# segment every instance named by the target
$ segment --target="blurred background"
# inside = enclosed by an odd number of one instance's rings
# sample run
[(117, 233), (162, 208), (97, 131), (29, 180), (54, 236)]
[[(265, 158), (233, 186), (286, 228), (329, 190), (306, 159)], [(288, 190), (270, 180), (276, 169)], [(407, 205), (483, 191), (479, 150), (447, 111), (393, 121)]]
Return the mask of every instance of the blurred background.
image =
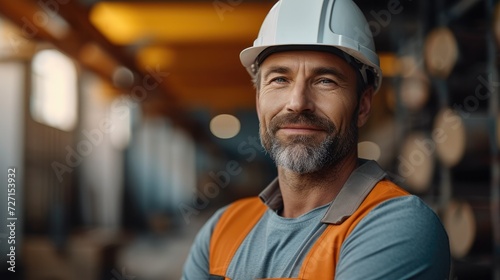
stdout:
[[(239, 51), (251, 45), (267, 12), (276, 1), (238, 0), (147, 1), (51, 0), (0, 0), (0, 279), (64, 280), (95, 279), (179, 279), (189, 248), (198, 230), (216, 209), (239, 198), (258, 194), (276, 175), (275, 167), (260, 147), (254, 92), (248, 75), (239, 62)], [(495, 0), (387, 0), (381, 1), (355, 0), (366, 16), (380, 56), (384, 77), (382, 88), (375, 98), (375, 106), (370, 122), (360, 131), (359, 156), (377, 160), (401, 186), (425, 200), (440, 216), (449, 234), (453, 257), (453, 279), (500, 279), (500, 232), (499, 99), (498, 54), (500, 38), (500, 5)]]

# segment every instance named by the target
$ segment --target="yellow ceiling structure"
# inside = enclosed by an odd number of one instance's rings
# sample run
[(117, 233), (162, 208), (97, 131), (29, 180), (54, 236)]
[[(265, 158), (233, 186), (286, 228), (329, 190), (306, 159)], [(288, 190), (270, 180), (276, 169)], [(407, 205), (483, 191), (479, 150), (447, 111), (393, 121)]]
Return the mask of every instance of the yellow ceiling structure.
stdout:
[[(242, 49), (251, 46), (267, 13), (275, 1), (126, 1), (122, 2), (116, 1), (98, 1), (91, 6), (84, 6), (78, 1), (71, 1), (59, 7), (59, 14), (67, 23), (67, 30), (62, 37), (54, 36), (44, 28), (40, 27), (36, 35), (40, 39), (49, 41), (93, 71), (111, 81), (116, 69), (125, 66), (134, 71), (142, 72), (140, 76), (148, 75), (148, 69), (155, 69), (169, 74), (155, 91), (155, 102), (162, 103), (175, 114), (175, 108), (191, 110), (205, 107), (217, 114), (242, 109), (254, 109), (255, 93), (248, 74), (240, 64), (239, 55)], [(0, 2), (0, 8), (11, 20), (21, 27), (27, 24), (22, 20), (27, 17), (31, 18), (40, 8), (36, 0), (20, 0), (15, 2), (9, 1)], [(384, 76), (388, 77), (400, 75), (401, 67), (400, 59), (391, 53), (383, 53), (380, 57)]]
[(258, 3), (243, 3), (231, 9), (223, 9), (215, 7), (212, 2), (186, 3), (177, 2), (153, 3), (146, 3), (136, 2), (132, 3), (108, 2), (100, 2), (94, 6), (90, 14), (90, 21), (112, 42), (119, 45), (129, 45), (142, 42), (152, 41), (156, 43), (179, 43), (207, 41), (226, 41), (230, 42), (237, 41), (247, 41), (257, 35), (259, 27), (270, 5)]
[(257, 35), (262, 21), (273, 3), (269, 2), (243, 2), (236, 6), (217, 7), (211, 2), (100, 2), (92, 7), (89, 16), (91, 23), (113, 44), (125, 47), (132, 51), (138, 66), (143, 69), (150, 68), (158, 68), (169, 73), (167, 81), (169, 89), (183, 107), (191, 108), (208, 107), (211, 111), (225, 112), (239, 108), (253, 108), (255, 99), (253, 89), (250, 83), (250, 78), (239, 62), (239, 52), (252, 44)]
[[(142, 69), (158, 68), (169, 73), (167, 81), (169, 94), (175, 96), (180, 105), (190, 109), (203, 107), (218, 112), (226, 112), (239, 108), (254, 109), (255, 94), (250, 82), (250, 78), (239, 62), (239, 52), (252, 44), (258, 33), (260, 25), (273, 4), (273, 1), (253, 2), (242, 2), (237, 5), (216, 6), (216, 2), (116, 2), (99, 2), (92, 7), (89, 14), (89, 20), (111, 43), (126, 48), (135, 58), (137, 66)], [(385, 76), (398, 76), (397, 58), (392, 54), (381, 54), (381, 65)]]

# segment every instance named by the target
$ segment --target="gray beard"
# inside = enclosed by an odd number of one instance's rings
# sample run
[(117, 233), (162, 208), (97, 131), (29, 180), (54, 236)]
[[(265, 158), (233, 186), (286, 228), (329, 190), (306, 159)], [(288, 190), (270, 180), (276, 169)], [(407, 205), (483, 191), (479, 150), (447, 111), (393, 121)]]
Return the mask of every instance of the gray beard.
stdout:
[(353, 119), (346, 133), (341, 134), (331, 122), (330, 125), (328, 136), (318, 145), (313, 137), (300, 135), (295, 137), (288, 143), (283, 143), (276, 137), (275, 133), (277, 129), (273, 128), (264, 131), (261, 127), (261, 143), (270, 156), (276, 164), (299, 174), (306, 174), (318, 172), (327, 168), (336, 166), (354, 149), (357, 142), (357, 129), (355, 120)]
[(271, 148), (269, 153), (278, 166), (282, 166), (299, 174), (303, 174), (312, 173), (318, 171), (329, 164), (331, 161), (331, 155), (329, 152), (329, 148), (332, 144), (331, 139), (327, 139), (320, 144), (319, 147), (315, 147), (306, 139), (307, 137), (298, 136), (291, 144), (284, 146), (275, 138), (273, 138)]

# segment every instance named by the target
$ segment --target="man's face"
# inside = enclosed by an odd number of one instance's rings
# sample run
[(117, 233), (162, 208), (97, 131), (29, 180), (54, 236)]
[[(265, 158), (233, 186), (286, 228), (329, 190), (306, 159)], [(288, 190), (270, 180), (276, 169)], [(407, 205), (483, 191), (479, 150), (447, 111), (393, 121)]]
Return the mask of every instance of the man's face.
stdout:
[[(289, 51), (272, 54), (261, 65), (259, 91), (257, 95), (257, 109), (260, 122), (260, 135), (263, 146), (275, 161), (277, 165), (284, 167), (300, 174), (312, 173), (337, 164), (350, 154), (355, 153), (357, 142), (357, 130), (366, 120), (367, 116), (358, 116), (358, 98), (356, 92), (356, 74), (353, 68), (342, 59), (330, 53), (309, 51)], [(366, 107), (368, 103), (362, 100), (360, 105)], [(361, 112), (370, 111), (363, 108)]]

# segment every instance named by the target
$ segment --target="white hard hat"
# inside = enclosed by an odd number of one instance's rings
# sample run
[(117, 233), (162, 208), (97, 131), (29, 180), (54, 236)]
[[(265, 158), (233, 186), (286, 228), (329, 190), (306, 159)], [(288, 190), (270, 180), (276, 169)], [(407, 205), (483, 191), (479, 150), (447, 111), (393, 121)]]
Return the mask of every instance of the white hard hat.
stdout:
[(301, 47), (305, 50), (320, 47), (334, 47), (349, 55), (361, 64), (360, 71), (366, 83), (367, 81), (367, 70), (372, 71), (375, 92), (379, 89), (382, 78), (378, 55), (376, 53), (372, 35), (368, 24), (363, 14), (355, 3), (351, 0), (280, 0), (275, 4), (266, 17), (260, 29), (258, 37), (254, 42), (253, 46), (243, 50), (240, 55), (240, 60), (251, 76), (255, 75), (258, 68), (257, 59), (262, 52), (270, 47), (285, 47), (290, 46)]

